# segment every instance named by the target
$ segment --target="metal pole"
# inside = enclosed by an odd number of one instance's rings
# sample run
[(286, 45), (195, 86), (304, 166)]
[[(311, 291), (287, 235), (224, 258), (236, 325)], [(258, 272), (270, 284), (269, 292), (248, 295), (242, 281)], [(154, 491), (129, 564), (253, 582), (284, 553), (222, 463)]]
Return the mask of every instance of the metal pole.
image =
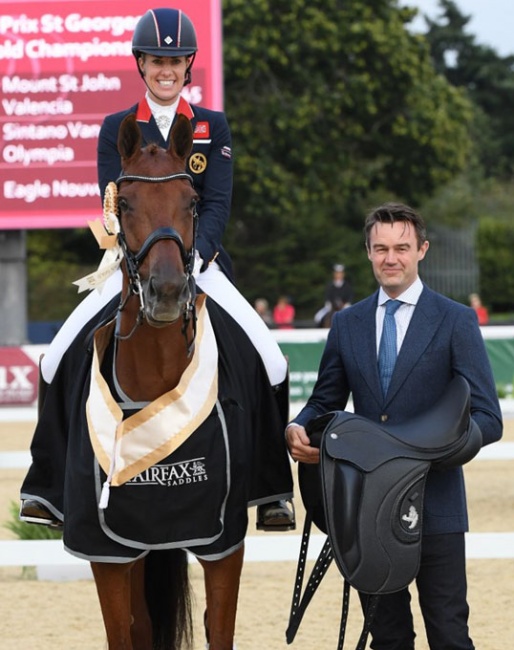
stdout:
[(5, 230), (0, 232), (0, 346), (22, 345), (27, 343), (27, 288), (26, 247), (26, 232), (21, 230)]

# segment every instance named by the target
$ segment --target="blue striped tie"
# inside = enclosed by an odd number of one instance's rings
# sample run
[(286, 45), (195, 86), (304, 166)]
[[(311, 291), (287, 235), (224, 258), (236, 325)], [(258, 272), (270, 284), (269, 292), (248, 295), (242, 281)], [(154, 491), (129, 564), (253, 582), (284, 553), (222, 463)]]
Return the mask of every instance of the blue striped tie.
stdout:
[(386, 311), (384, 318), (382, 334), (379, 348), (378, 363), (379, 372), (384, 398), (386, 395), (395, 365), (397, 353), (397, 338), (395, 317), (395, 313), (403, 302), (396, 300), (389, 300), (385, 303)]

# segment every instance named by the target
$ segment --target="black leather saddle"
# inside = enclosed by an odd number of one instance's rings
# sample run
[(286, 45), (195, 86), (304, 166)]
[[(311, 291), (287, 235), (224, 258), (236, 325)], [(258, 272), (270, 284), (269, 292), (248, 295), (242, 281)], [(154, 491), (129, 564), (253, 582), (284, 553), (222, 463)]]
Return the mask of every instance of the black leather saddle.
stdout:
[[(470, 417), (470, 389), (466, 380), (458, 375), (452, 380), (443, 396), (431, 410), (401, 425), (379, 424), (349, 412), (341, 411), (329, 413), (311, 421), (307, 429), (313, 443), (320, 446), (320, 465), (299, 465), (299, 479), (302, 498), (307, 512), (289, 625), (286, 635), (287, 643), (292, 642), (307, 606), (333, 558), (344, 579), (343, 612), (338, 650), (343, 647), (350, 586), (365, 594), (370, 594), (362, 635), (357, 648), (364, 648), (378, 596), (400, 590), (410, 584), (418, 572), (421, 552), (423, 498), (428, 471), (463, 465), (474, 457), (482, 447), (482, 437), (479, 427)], [(328, 537), (313, 570), (304, 594), (300, 600), (310, 528), (313, 521)]]

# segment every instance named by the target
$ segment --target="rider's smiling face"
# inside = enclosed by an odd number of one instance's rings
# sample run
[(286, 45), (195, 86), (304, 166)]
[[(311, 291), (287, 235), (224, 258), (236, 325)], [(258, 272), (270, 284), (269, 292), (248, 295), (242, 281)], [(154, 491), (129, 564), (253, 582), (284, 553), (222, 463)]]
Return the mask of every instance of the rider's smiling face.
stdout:
[(173, 57), (163, 57), (146, 54), (141, 54), (138, 60), (138, 64), (143, 75), (146, 84), (153, 100), (157, 103), (163, 105), (172, 105), (177, 99), (184, 86), (186, 74), (189, 63), (189, 58), (185, 56)]

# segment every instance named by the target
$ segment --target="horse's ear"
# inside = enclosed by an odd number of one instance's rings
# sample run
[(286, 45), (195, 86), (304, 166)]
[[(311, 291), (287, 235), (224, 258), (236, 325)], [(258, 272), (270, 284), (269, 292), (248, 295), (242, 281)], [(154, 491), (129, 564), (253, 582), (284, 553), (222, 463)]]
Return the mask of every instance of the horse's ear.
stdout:
[(170, 135), (170, 142), (168, 150), (169, 153), (176, 156), (185, 161), (190, 154), (192, 149), (193, 139), (193, 132), (190, 120), (184, 114), (178, 114)]
[(140, 129), (137, 123), (135, 114), (131, 113), (124, 118), (120, 126), (117, 144), (120, 155), (123, 160), (128, 160), (136, 153), (140, 152), (142, 145), (142, 137)]

